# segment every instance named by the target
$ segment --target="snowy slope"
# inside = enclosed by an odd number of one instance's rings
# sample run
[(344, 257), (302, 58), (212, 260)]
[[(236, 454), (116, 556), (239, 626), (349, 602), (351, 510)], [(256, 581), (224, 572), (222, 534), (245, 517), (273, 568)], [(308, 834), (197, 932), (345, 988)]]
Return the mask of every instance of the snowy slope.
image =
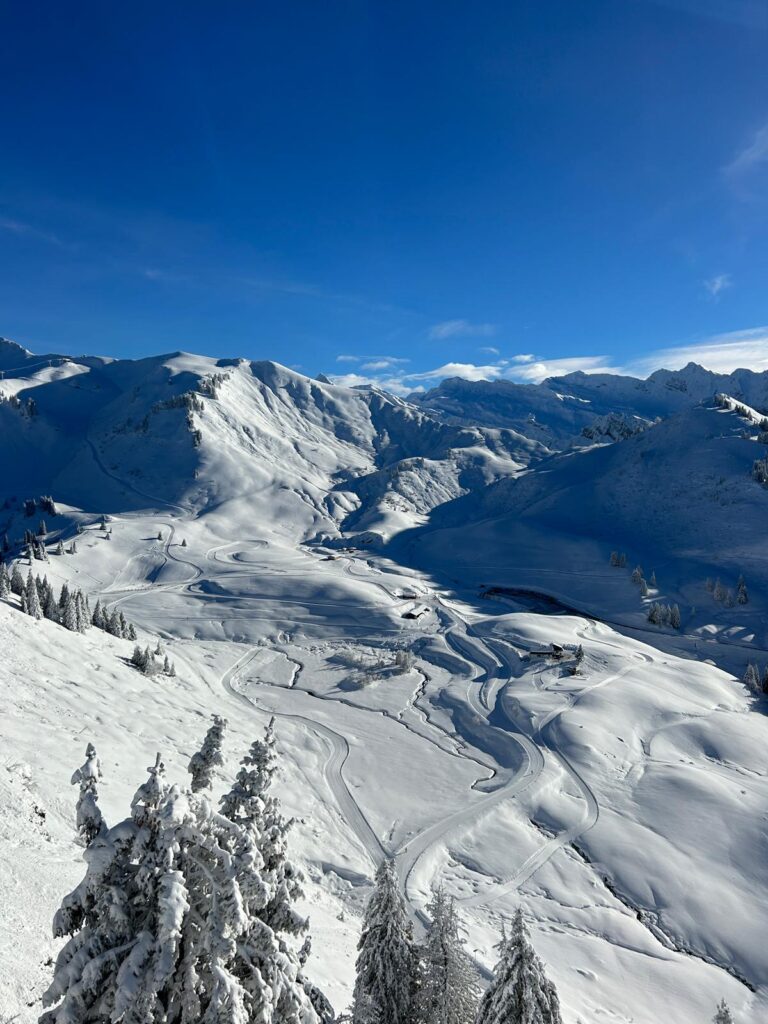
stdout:
[[(752, 463), (766, 453), (756, 426), (733, 412), (709, 406), (697, 406), (620, 443), (551, 458), (514, 481), (500, 483), (444, 506), (435, 513), (429, 526), (400, 540), (421, 564), (441, 564), (455, 579), (493, 586), (532, 586), (587, 611), (637, 626), (645, 625), (646, 608), (652, 599), (680, 603), (685, 631), (706, 637), (715, 632), (743, 645), (741, 660), (768, 647), (768, 552), (760, 540), (768, 514), (768, 490), (751, 477)], [(728, 608), (717, 605), (704, 586), (708, 576), (734, 591), (740, 573), (748, 579), (751, 603)], [(655, 569), (660, 588), (642, 602), (637, 588), (629, 584), (629, 571), (639, 563), (648, 578)], [(606, 569), (611, 550), (626, 551), (630, 564), (625, 572)]]
[[(731, 411), (689, 403), (636, 436), (553, 457), (506, 424), (479, 427), (451, 421), (375, 390), (353, 391), (309, 379), (277, 365), (176, 354), (135, 362), (77, 360), (78, 372), (55, 379), (19, 360), (35, 414), (0, 402), (4, 435), (2, 519), (14, 540), (42, 516), (24, 517), (21, 498), (53, 493), (60, 514), (46, 516), (49, 560), (32, 568), (125, 612), (143, 643), (161, 640), (177, 667), (177, 678), (145, 679), (127, 664), (132, 645), (93, 629), (83, 636), (22, 615), (14, 599), (0, 603), (0, 680), (6, 712), (0, 720), (0, 892), (11, 926), (0, 937), (0, 1013), (31, 1023), (55, 946), (48, 934), (52, 910), (81, 872), (69, 778), (90, 739), (96, 744), (108, 778), (101, 799), (110, 819), (122, 811), (158, 747), (178, 780), (213, 711), (229, 718), (226, 776), (270, 714), (275, 713), (282, 759), (280, 795), (298, 821), (291, 844), (308, 877), (307, 902), (315, 941), (311, 972), (341, 1012), (349, 1002), (361, 910), (378, 861), (393, 855), (414, 923), (420, 928), (432, 886), (441, 880), (456, 898), (474, 956), (487, 972), (503, 920), (521, 903), (531, 918), (534, 941), (561, 993), (565, 1023), (701, 1024), (725, 996), (739, 1024), (759, 1024), (768, 1017), (767, 716), (738, 680), (747, 660), (767, 661), (764, 529), (768, 491), (749, 476), (759, 427)], [(651, 627), (630, 572), (637, 560), (658, 575), (652, 599), (680, 602), (683, 630)], [(708, 574), (732, 586), (741, 570), (750, 589), (750, 604), (726, 609), (703, 586)], [(628, 552), (627, 569), (607, 565), (612, 548)], [(54, 554), (58, 538), (77, 541), (77, 554)], [(586, 654), (579, 675), (569, 673), (579, 643)], [(553, 642), (565, 648), (563, 661), (543, 654)]]

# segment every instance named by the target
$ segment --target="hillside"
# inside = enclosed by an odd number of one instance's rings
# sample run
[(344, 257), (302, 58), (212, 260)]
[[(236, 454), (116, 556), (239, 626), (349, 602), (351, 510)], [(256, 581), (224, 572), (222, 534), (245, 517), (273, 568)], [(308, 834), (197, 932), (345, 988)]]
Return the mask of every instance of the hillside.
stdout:
[[(92, 627), (84, 635), (24, 614), (15, 595), (0, 601), (0, 647), (3, 651), (0, 796), (0, 891), (11, 926), (0, 940), (0, 1014), (32, 1024), (56, 946), (48, 928), (57, 902), (82, 871), (70, 777), (91, 740), (105, 764), (104, 808), (110, 818), (123, 808), (159, 748), (176, 782), (215, 712), (230, 720), (219, 793), (249, 743), (274, 713), (281, 759), (278, 793), (296, 822), (290, 849), (304, 872), (314, 946), (310, 971), (340, 1013), (349, 1005), (362, 909), (381, 859), (394, 858), (414, 929), (420, 936), (433, 887), (441, 882), (456, 900), (472, 954), (487, 978), (502, 924), (523, 905), (538, 949), (561, 995), (565, 1023), (701, 1024), (724, 996), (739, 1024), (756, 1024), (768, 1014), (768, 874), (765, 702), (739, 682), (747, 661), (768, 662), (768, 565), (762, 544), (768, 492), (749, 472), (763, 448), (756, 420), (705, 401), (647, 417), (641, 431), (614, 441), (603, 430), (558, 454), (507, 425), (474, 426), (373, 389), (347, 389), (310, 379), (276, 364), (173, 354), (134, 362), (84, 359), (58, 365), (0, 348), (9, 370), (0, 411), (6, 443), (0, 518), (9, 535), (8, 561), (124, 614), (142, 645), (161, 646), (177, 673), (146, 678), (130, 664), (133, 643)], [(750, 591), (748, 604), (718, 602), (704, 584), (709, 575), (733, 590), (741, 572)], [(680, 630), (646, 621), (652, 601), (680, 604)], [(22, 535), (43, 521), (46, 559), (26, 558)], [(645, 598), (629, 576), (636, 563), (659, 577)], [(604, 398), (604, 424), (631, 414)], [(612, 550), (627, 552), (626, 567), (609, 565)], [(614, 378), (617, 397), (635, 385)]]

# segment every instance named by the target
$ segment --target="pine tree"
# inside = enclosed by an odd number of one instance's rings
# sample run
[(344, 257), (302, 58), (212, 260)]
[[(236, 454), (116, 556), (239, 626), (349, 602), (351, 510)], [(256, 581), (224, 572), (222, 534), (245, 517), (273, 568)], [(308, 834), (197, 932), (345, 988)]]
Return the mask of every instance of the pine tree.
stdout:
[(163, 537), (162, 536), (162, 531), (159, 530), (156, 538), (158, 541), (162, 541)]
[(441, 889), (436, 890), (427, 909), (432, 920), (422, 950), (421, 982), (417, 998), (416, 1016), (420, 1024), (473, 1024), (477, 1012), (479, 997), (479, 981), (477, 972), (463, 945), (459, 932), (459, 923), (454, 904)]
[(194, 793), (210, 787), (212, 783), (213, 771), (215, 767), (220, 767), (224, 764), (221, 749), (222, 743), (227, 724), (227, 720), (217, 715), (213, 715), (213, 724), (207, 732), (201, 747), (192, 757), (188, 766), (188, 770), (192, 777), (191, 788)]
[(101, 603), (98, 599), (97, 601), (92, 614), (92, 625), (97, 628), (102, 629), (104, 628), (104, 615)]
[(60, 612), (64, 613), (63, 612), (69, 597), (69, 588), (65, 582), (62, 586), (59, 597), (59, 604)]
[(634, 584), (639, 584), (643, 577), (643, 572), (642, 568), (638, 565), (633, 571), (631, 575), (631, 579)]
[(726, 589), (722, 584), (719, 578), (715, 582), (713, 590), (713, 596), (716, 601), (720, 602), (724, 601), (726, 594)]
[(656, 588), (658, 584), (657, 583), (657, 578), (654, 569), (651, 574), (649, 582), (651, 587)]
[(641, 578), (639, 582), (641, 596), (644, 598), (649, 596), (649, 591), (648, 586), (645, 579)]
[(47, 534), (47, 527), (45, 521), (41, 519), (38, 526), (37, 535), (40, 537), (45, 537)]
[(138, 638), (133, 624), (129, 624), (128, 627), (127, 638), (132, 641), (134, 641)]
[(63, 540), (59, 539), (55, 552), (58, 555), (64, 555), (64, 549)]
[(186, 538), (184, 538), (181, 543), (182, 548), (183, 547), (187, 547), (187, 542)]
[(375, 888), (366, 906), (362, 933), (359, 941), (352, 1015), (353, 1024), (408, 1024), (412, 1020), (416, 967), (416, 961), (411, 932), (403, 899), (398, 889), (394, 863), (387, 858), (377, 870)]
[(553, 984), (548, 980), (542, 963), (531, 945), (522, 912), (519, 908), (513, 918), (510, 934), (502, 938), (500, 945), (500, 958), (490, 985), (483, 996), (477, 1016), (477, 1024), (562, 1024), (557, 994)]
[(0, 562), (0, 599), (4, 599), (8, 597), (11, 591), (10, 577), (6, 566), (4, 562)]
[(761, 683), (762, 693), (768, 696), (768, 665), (766, 665), (763, 674)]
[(68, 592), (66, 596), (64, 607), (61, 613), (61, 624), (68, 630), (74, 632), (78, 631), (78, 620), (75, 596)]
[(746, 585), (743, 576), (740, 576), (737, 585), (737, 603), (743, 605), (749, 603), (749, 597)]
[(734, 1024), (733, 1018), (727, 1005), (724, 1000), (721, 1000), (716, 1009), (715, 1015), (713, 1018), (713, 1024)]
[(680, 629), (681, 625), (681, 617), (679, 607), (676, 603), (671, 607), (670, 616), (670, 626), (675, 629)]
[(77, 552), (77, 545), (75, 540), (73, 538), (73, 540), (69, 548), (69, 553), (72, 554), (76, 554)]
[(20, 597), (24, 592), (24, 582), (18, 563), (15, 563), (11, 574), (10, 585), (11, 592), (15, 595)]
[(610, 555), (610, 565), (613, 567), (619, 567), (619, 555), (617, 551), (612, 551)]
[(55, 622), (59, 622), (59, 608), (58, 601), (54, 595), (53, 589), (50, 586), (47, 591), (45, 600), (43, 604), (43, 612), (45, 618)]
[(43, 615), (38, 592), (37, 586), (30, 570), (28, 574), (24, 593), (26, 604), (26, 610), (28, 614), (36, 619), (42, 619)]
[(743, 681), (750, 693), (754, 695), (759, 695), (762, 691), (762, 685), (760, 680), (759, 671), (756, 665), (749, 663), (743, 677)]
[(71, 784), (80, 786), (76, 814), (77, 828), (86, 845), (90, 845), (96, 837), (107, 830), (100, 810), (98, 806), (98, 796), (97, 785), (102, 779), (101, 765), (93, 745), (89, 742), (86, 749), (86, 762), (72, 775)]

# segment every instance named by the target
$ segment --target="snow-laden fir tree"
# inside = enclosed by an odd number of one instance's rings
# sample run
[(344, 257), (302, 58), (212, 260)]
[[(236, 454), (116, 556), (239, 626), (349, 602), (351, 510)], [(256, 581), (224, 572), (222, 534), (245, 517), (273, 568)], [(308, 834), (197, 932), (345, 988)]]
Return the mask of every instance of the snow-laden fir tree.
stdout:
[(98, 783), (102, 780), (101, 764), (93, 745), (89, 742), (86, 749), (86, 759), (83, 765), (75, 771), (70, 782), (74, 785), (79, 785), (79, 793), (76, 812), (76, 820), (78, 831), (87, 846), (98, 836), (104, 832), (106, 827), (100, 810), (98, 806)]
[(377, 870), (375, 887), (366, 907), (361, 935), (358, 946), (352, 1016), (353, 1024), (407, 1024), (415, 1019), (414, 1002), (417, 960), (404, 901), (398, 889), (394, 863), (386, 858)]
[(43, 619), (43, 613), (41, 605), (37, 586), (30, 570), (28, 574), (24, 592), (25, 602), (25, 611), (31, 616), (37, 619)]
[(723, 999), (716, 1008), (716, 1012), (713, 1018), (713, 1024), (735, 1024), (729, 1008)]
[(758, 695), (763, 691), (758, 668), (755, 664), (749, 663), (746, 669), (743, 677), (743, 681), (750, 693), (754, 695)]
[(438, 888), (427, 908), (431, 921), (421, 952), (421, 972), (416, 1004), (416, 1018), (420, 1024), (473, 1024), (477, 1011), (480, 992), (478, 974), (463, 944), (459, 930), (459, 922), (454, 902), (446, 896), (443, 889)]
[(495, 968), (493, 978), (482, 999), (475, 1024), (562, 1024), (557, 993), (553, 985), (546, 976), (544, 966), (531, 945), (522, 912), (519, 908), (513, 918), (509, 934), (504, 936), (500, 944), (500, 958)]
[(636, 566), (631, 575), (631, 579), (634, 584), (639, 584), (643, 578), (643, 571), (640, 566)]
[(54, 921), (55, 934), (72, 936), (57, 958), (53, 981), (43, 1000), (50, 1008), (41, 1019), (42, 1024), (161, 1024), (319, 1024), (309, 992), (317, 992), (303, 976), (301, 958), (259, 915), (274, 896), (259, 849), (261, 834), (259, 817), (263, 800), (245, 807), (234, 801), (241, 812), (237, 822), (216, 811), (208, 798), (168, 785), (160, 756), (134, 798), (130, 818), (98, 834), (85, 851), (86, 875), (79, 887), (65, 899)]
[(681, 617), (679, 607), (677, 604), (673, 604), (670, 610), (670, 614), (669, 621), (672, 628), (676, 629), (680, 629), (681, 625)]
[(0, 600), (8, 597), (11, 591), (10, 586), (10, 577), (6, 566), (4, 562), (0, 562)]
[[(202, 746), (192, 757), (188, 766), (188, 770), (192, 777), (191, 786), (192, 791), (197, 792), (211, 787), (214, 769), (224, 764), (221, 749), (227, 720), (217, 715), (213, 715), (213, 723), (206, 734)], [(169, 667), (164, 670), (169, 673)], [(166, 655), (166, 664), (168, 660)]]

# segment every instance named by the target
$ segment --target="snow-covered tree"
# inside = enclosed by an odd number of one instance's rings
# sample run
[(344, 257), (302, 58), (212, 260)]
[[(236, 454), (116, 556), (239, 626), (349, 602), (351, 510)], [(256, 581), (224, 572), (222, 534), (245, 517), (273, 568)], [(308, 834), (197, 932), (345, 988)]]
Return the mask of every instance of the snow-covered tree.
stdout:
[(657, 585), (657, 580), (655, 570), (653, 570), (650, 577), (649, 583), (651, 587), (656, 588), (658, 584)]
[(733, 1018), (731, 1014), (730, 1010), (724, 1000), (721, 1000), (716, 1009), (716, 1012), (713, 1018), (713, 1024), (734, 1024)]
[(610, 555), (610, 565), (613, 567), (619, 567), (619, 555), (618, 551), (612, 551)]
[(192, 777), (191, 788), (194, 793), (211, 787), (214, 769), (224, 764), (221, 749), (227, 720), (217, 715), (213, 715), (213, 723), (206, 734), (202, 746), (192, 757), (188, 766), (188, 770)]
[(11, 592), (15, 595), (21, 597), (24, 591), (24, 581), (20, 569), (19, 564), (15, 563), (11, 574), (10, 583)]
[(47, 534), (47, 527), (45, 521), (41, 519), (38, 526), (37, 535), (40, 537), (45, 537)]
[(262, 877), (263, 862), (253, 839), (261, 830), (229, 819), (214, 810), (209, 800), (167, 784), (159, 754), (147, 780), (135, 794), (129, 818), (98, 834), (85, 851), (86, 873), (80, 885), (65, 899), (53, 922), (55, 935), (71, 937), (57, 958), (53, 982), (43, 998), (49, 1008), (40, 1024), (105, 1024), (109, 1021), (138, 1024), (319, 1024), (310, 993), (327, 1005), (303, 975), (301, 959), (258, 914), (257, 907), (267, 905), (271, 889)]
[(640, 565), (636, 566), (631, 575), (631, 579), (634, 584), (639, 584), (643, 578), (643, 571)]
[(8, 597), (11, 591), (10, 578), (7, 568), (4, 562), (0, 561), (0, 600)]
[(543, 964), (535, 952), (530, 942), (522, 911), (518, 909), (513, 918), (509, 935), (504, 936), (500, 944), (500, 959), (495, 969), (493, 978), (481, 1001), (477, 1017), (477, 1024), (562, 1024), (557, 994), (553, 984), (547, 978)]
[(670, 617), (669, 621), (672, 628), (676, 629), (680, 629), (681, 625), (681, 618), (679, 606), (676, 603), (672, 605), (670, 612)]
[(750, 693), (754, 695), (759, 695), (762, 691), (762, 686), (759, 671), (756, 665), (749, 663), (746, 669), (743, 677), (743, 681)]
[(641, 595), (643, 598), (648, 597), (649, 593), (648, 586), (645, 579), (641, 578), (639, 582)]
[(748, 591), (745, 582), (744, 577), (740, 574), (737, 584), (737, 603), (743, 605), (748, 603), (749, 599)]
[(422, 963), (419, 988), (416, 1000), (416, 1017), (421, 1024), (473, 1024), (477, 1011), (480, 992), (478, 974), (462, 942), (455, 905), (440, 888), (436, 890), (427, 908), (431, 921), (421, 952)]
[(98, 795), (97, 784), (102, 780), (101, 764), (93, 745), (89, 742), (86, 749), (86, 759), (84, 763), (73, 775), (71, 781), (72, 785), (79, 785), (79, 793), (76, 814), (77, 828), (86, 845), (90, 845), (96, 837), (104, 832), (106, 828), (101, 812), (98, 806)]
[(715, 582), (713, 589), (713, 596), (716, 601), (720, 602), (724, 601), (727, 593), (726, 589), (718, 578)]
[(55, 552), (58, 555), (64, 555), (64, 549), (63, 540), (60, 538), (56, 547)]
[(98, 599), (97, 601), (92, 614), (92, 625), (97, 628), (102, 629), (104, 628), (104, 614), (101, 603)]
[(43, 613), (41, 605), (37, 586), (30, 570), (28, 574), (24, 592), (25, 602), (25, 609), (28, 614), (36, 619), (43, 619)]
[(352, 1018), (354, 1024), (409, 1024), (414, 1015), (414, 996), (416, 972), (416, 960), (411, 931), (403, 899), (398, 889), (394, 863), (386, 858), (377, 870), (375, 888), (367, 904), (358, 949)]

